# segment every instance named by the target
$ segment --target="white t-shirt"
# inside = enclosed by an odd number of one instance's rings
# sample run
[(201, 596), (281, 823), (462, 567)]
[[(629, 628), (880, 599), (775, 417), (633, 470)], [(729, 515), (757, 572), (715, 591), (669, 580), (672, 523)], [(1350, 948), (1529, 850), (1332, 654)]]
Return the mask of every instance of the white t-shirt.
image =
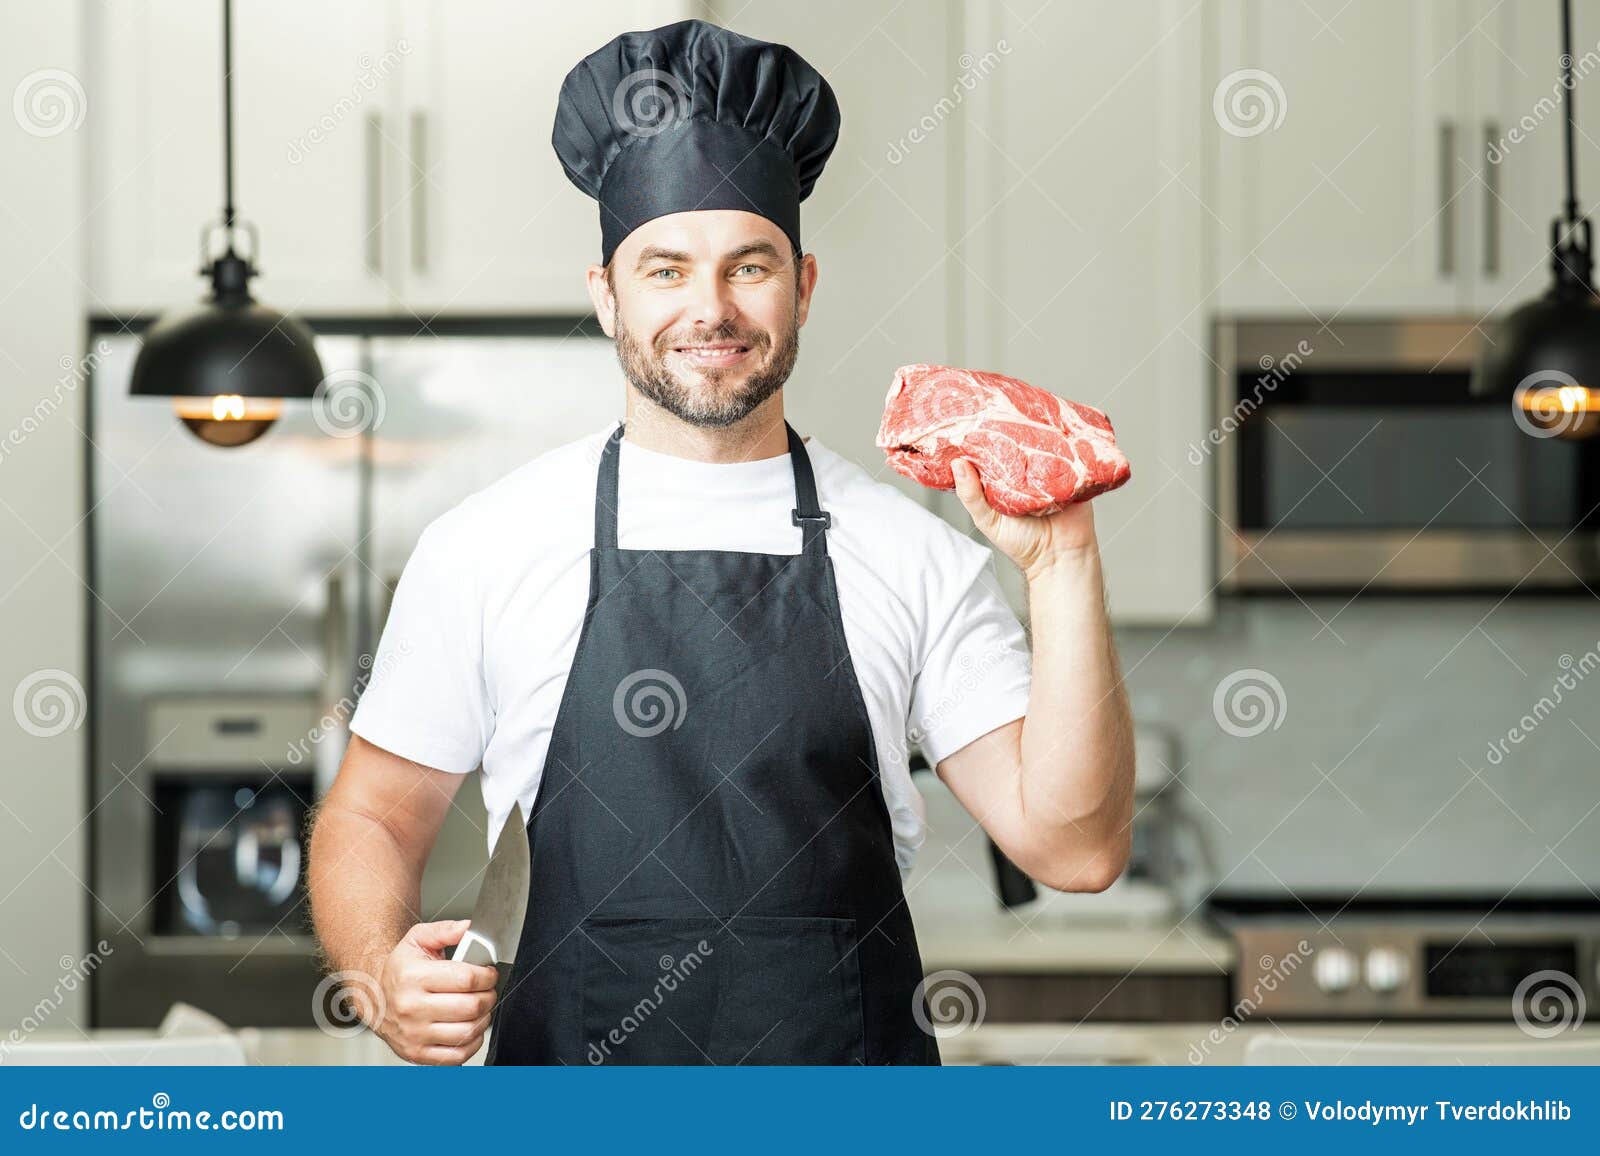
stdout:
[[(516, 801), (530, 814), (586, 608), (598, 462), (615, 425), (548, 452), (470, 496), (428, 525), (403, 571), (372, 667), (372, 675), (349, 729), (382, 749), (445, 772), (466, 773), (480, 766), (491, 842)], [(924, 810), (908, 770), (908, 750), (919, 746), (931, 765), (1026, 712), (1032, 663), (1020, 623), (997, 589), (992, 553), (889, 485), (875, 481), (859, 466), (808, 439), (821, 507), (833, 515), (826, 543), (833, 561), (845, 634), (871, 723), (900, 866), (908, 871), (923, 838)], [(618, 545), (626, 549), (721, 549), (776, 554), (800, 553), (802, 531), (791, 522), (795, 488), (789, 454), (743, 463), (707, 463), (646, 450), (625, 438), (620, 444)]]

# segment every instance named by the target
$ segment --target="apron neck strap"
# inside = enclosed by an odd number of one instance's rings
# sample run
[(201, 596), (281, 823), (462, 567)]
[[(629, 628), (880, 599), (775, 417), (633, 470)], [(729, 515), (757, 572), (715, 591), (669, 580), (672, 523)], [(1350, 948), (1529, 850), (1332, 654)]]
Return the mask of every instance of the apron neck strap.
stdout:
[(792, 524), (802, 528), (803, 553), (817, 555), (826, 555), (826, 529), (831, 526), (831, 515), (820, 508), (812, 466), (802, 440), (789, 424), (785, 422), (796, 490), (796, 506), (791, 513)]
[[(820, 509), (814, 475), (810, 460), (800, 436), (785, 422), (795, 486), (796, 504), (791, 513), (792, 523), (803, 530), (803, 552), (816, 555), (826, 555), (826, 529), (831, 526), (831, 514)], [(620, 422), (603, 447), (598, 474), (594, 516), (595, 546), (616, 550), (618, 542), (618, 519), (620, 443), (624, 434), (624, 425)]]
[(624, 434), (624, 425), (620, 422), (604, 445), (599, 468), (594, 513), (594, 543), (596, 547), (616, 549), (618, 544), (617, 515), (619, 496), (619, 446)]

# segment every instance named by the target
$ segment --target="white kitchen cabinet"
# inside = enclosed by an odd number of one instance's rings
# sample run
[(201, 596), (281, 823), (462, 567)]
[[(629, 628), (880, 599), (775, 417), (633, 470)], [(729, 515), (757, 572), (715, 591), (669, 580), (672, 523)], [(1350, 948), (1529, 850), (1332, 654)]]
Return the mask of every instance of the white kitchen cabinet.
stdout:
[[(276, 307), (299, 313), (589, 313), (583, 270), (600, 255), (598, 211), (566, 178), (549, 144), (557, 92), (568, 69), (619, 32), (662, 25), (695, 14), (694, 0), (642, 0), (576, 7), (549, 0), (346, 0), (334, 5), (305, 0), (239, 0), (234, 11), (236, 146), (239, 214), (260, 228), (263, 249), (257, 293)], [(221, 205), (220, 5), (183, 0), (142, 0), (128, 5), (99, 3), (92, 9), (94, 142), (91, 287), (97, 312), (155, 312), (201, 297), (197, 235)]]
[(396, 222), (403, 239), (403, 303), (425, 317), (447, 310), (472, 313), (591, 312), (583, 271), (600, 257), (600, 230), (597, 206), (566, 178), (550, 142), (559, 87), (568, 71), (583, 57), (623, 31), (660, 26), (698, 14), (693, 0), (643, 0), (579, 6), (490, 0), (410, 0), (405, 5), (405, 36), (415, 47), (404, 72), (404, 112), (394, 141), (405, 177)]
[[(406, 57), (389, 0), (344, 0), (334, 6), (314, 0), (244, 0), (234, 6), (236, 204), (239, 216), (259, 227), (262, 246), (257, 294), (275, 307), (292, 312), (359, 312), (385, 310), (392, 304), (394, 171), (385, 149), (395, 128), (385, 116)], [(221, 5), (183, 0), (148, 0), (127, 4), (99, 2), (89, 10), (92, 69), (85, 78), (91, 113), (91, 303), (95, 311), (123, 314), (161, 310), (197, 300), (207, 289), (198, 272), (200, 227), (219, 217), (222, 199)]]
[(1215, 219), (1211, 223), (1218, 308), (1226, 312), (1313, 313), (1324, 319), (1350, 312), (1453, 312), (1463, 301), (1469, 257), (1463, 250), (1465, 217), (1476, 204), (1459, 158), (1472, 130), (1462, 117), (1464, 78), (1470, 69), (1460, 50), (1460, 3), (1396, 3), (1392, 0), (1316, 0), (1289, 4), (1258, 0), (1218, 0), (1212, 8), (1214, 46), (1204, 77), (1205, 127), (1214, 144)]
[[(1215, 62), (1206, 78), (1208, 95), (1236, 92), (1252, 81), (1241, 70), (1265, 71), (1272, 80), (1256, 82), (1272, 101), (1271, 128), (1250, 117), (1248, 103), (1230, 125), (1226, 107), (1213, 118), (1217, 216), (1214, 238), (1218, 306), (1225, 312), (1313, 313), (1325, 322), (1338, 316), (1430, 312), (1496, 313), (1544, 290), (1548, 283), (1549, 223), (1561, 208), (1562, 95), (1558, 86), (1559, 6), (1556, 1), (1448, 0), (1432, 3), (1355, 0), (1283, 5), (1261, 0), (1217, 0), (1214, 9)], [(1579, 128), (1600, 124), (1599, 76), (1578, 82)], [(1579, 134), (1580, 192), (1600, 179), (1600, 148), (1587, 132)], [(1580, 59), (1600, 35), (1600, 23), (1580, 5), (1573, 34)]]
[(963, 224), (953, 238), (969, 339), (968, 364), (1016, 376), (1107, 411), (1134, 470), (1129, 485), (1094, 502), (1112, 614), (1121, 624), (1206, 621), (1212, 610), (1207, 474), (1187, 456), (1207, 431), (1207, 322), (1211, 307), (1202, 278), (1205, 230), (1212, 222), (1203, 200), (1202, 123), (1210, 106), (1200, 99), (1201, 14), (1192, 5), (1176, 2), (1130, 4), (1109, 0), (1069, 4), (1034, 2), (968, 6), (963, 46), (973, 58), (994, 51), (996, 62), (965, 97), (963, 150), (956, 171), (965, 175)]

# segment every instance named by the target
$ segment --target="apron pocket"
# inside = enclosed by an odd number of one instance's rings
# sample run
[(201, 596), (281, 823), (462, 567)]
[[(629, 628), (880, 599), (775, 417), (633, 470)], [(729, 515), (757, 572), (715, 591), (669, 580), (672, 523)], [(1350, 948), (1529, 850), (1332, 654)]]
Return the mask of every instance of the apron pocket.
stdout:
[(583, 1060), (591, 1064), (854, 1064), (866, 1061), (855, 920), (849, 918), (740, 916), (726, 922), (706, 916), (654, 918), (596, 917), (583, 921)]

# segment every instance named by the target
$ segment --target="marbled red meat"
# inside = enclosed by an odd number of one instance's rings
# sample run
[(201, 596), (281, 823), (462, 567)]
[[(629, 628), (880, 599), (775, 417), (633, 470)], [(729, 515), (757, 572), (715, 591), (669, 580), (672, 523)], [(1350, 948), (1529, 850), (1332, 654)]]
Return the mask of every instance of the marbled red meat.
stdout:
[(952, 461), (963, 456), (975, 462), (989, 504), (999, 512), (1016, 515), (1046, 514), (1121, 486), (1131, 475), (1130, 463), (1116, 445), (1110, 421), (1101, 410), (1062, 399), (1022, 381), (994, 373), (934, 365), (907, 365), (897, 369), (876, 441), (896, 471), (931, 488), (953, 490)]

